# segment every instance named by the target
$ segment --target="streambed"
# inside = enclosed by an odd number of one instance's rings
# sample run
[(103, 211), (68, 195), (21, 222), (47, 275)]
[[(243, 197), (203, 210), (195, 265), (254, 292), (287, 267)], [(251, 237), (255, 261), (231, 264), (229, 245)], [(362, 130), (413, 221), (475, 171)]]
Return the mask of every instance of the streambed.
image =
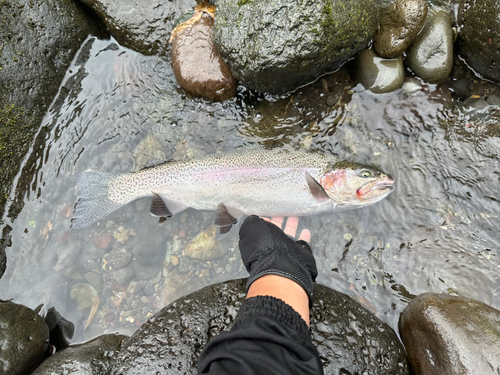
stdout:
[[(70, 230), (71, 211), (77, 199), (73, 175), (89, 169), (105, 171), (129, 171), (141, 169), (150, 159), (181, 159), (223, 152), (254, 144), (305, 148), (315, 151), (335, 154), (349, 160), (376, 165), (396, 179), (396, 191), (381, 203), (359, 210), (302, 218), (299, 225), (312, 231), (312, 245), (319, 267), (318, 282), (352, 296), (396, 330), (399, 315), (413, 296), (429, 291), (461, 294), (500, 309), (500, 262), (498, 254), (500, 231), (499, 105), (485, 105), (481, 110), (455, 100), (446, 87), (422, 83), (422, 90), (411, 93), (402, 89), (388, 94), (374, 94), (351, 82), (344, 68), (286, 97), (259, 95), (240, 87), (236, 97), (219, 104), (187, 96), (177, 85), (168, 59), (144, 56), (119, 45), (115, 41), (89, 38), (78, 52), (43, 123), (46, 132), (40, 149), (34, 150), (37, 162), (30, 192), (24, 198), (24, 207), (15, 220), (5, 217), (5, 225), (12, 227), (7, 254), (7, 269), (0, 281), (0, 299), (13, 299), (34, 308), (40, 303), (53, 306), (76, 325), (75, 343), (108, 332), (132, 333), (152, 314), (179, 297), (212, 283), (246, 276), (237, 248), (237, 232), (233, 232), (216, 245), (210, 260), (194, 260), (186, 255), (187, 246), (199, 233), (210, 228), (216, 213), (189, 210), (162, 223), (148, 214), (149, 200), (138, 200), (86, 229)], [(89, 326), (84, 330), (94, 299), (99, 298), (97, 310)]]

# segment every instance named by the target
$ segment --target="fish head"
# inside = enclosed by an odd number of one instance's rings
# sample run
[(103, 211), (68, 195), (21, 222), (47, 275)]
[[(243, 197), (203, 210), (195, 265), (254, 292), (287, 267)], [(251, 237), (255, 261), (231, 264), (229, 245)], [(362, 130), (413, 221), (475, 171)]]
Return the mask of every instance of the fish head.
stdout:
[(393, 178), (387, 174), (373, 167), (353, 162), (343, 161), (336, 164), (320, 178), (320, 183), (327, 195), (337, 203), (338, 208), (354, 208), (372, 204), (381, 200), (391, 193), (395, 187), (395, 182)]

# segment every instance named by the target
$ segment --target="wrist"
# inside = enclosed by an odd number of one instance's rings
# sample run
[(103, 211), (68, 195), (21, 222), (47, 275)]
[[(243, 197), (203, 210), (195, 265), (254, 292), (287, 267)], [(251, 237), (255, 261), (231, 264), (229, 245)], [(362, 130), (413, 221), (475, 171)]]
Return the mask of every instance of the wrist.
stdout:
[(286, 277), (273, 274), (267, 274), (254, 281), (250, 286), (247, 293), (247, 299), (252, 297), (261, 296), (269, 296), (277, 298), (283, 301), (294, 309), (302, 318), (309, 327), (309, 299), (308, 295), (302, 286), (296, 282)]

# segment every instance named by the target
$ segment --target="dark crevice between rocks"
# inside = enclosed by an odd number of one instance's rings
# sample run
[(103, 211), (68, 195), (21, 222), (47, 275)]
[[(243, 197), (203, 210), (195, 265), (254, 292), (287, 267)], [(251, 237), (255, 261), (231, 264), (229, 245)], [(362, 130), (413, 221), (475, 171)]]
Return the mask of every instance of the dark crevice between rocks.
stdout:
[(110, 39), (111, 35), (106, 25), (101, 17), (91, 8), (82, 2), (77, 0), (76, 2), (83, 11), (86, 17), (94, 23), (98, 27), (99, 34), (94, 35), (100, 39)]

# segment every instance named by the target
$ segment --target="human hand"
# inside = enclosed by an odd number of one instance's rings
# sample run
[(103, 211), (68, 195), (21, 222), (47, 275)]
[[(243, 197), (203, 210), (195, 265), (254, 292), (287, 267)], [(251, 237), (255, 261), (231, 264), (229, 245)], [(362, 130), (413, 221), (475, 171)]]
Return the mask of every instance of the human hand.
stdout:
[[(250, 275), (247, 284), (247, 290), (254, 281), (265, 275), (274, 274), (290, 279), (300, 285), (308, 295), (310, 305), (312, 305), (312, 297), (317, 271), (316, 262), (309, 246), (305, 240), (310, 240), (310, 234), (308, 230), (302, 231), (298, 242), (296, 242), (271, 221), (283, 224), (283, 218), (276, 218), (264, 220), (256, 216), (248, 216), (239, 230), (240, 238), (239, 246), (243, 262)], [(289, 218), (285, 229), (288, 234), (296, 234), (298, 218)]]
[[(270, 217), (272, 218), (265, 217), (261, 217), (265, 221), (270, 222), (282, 229), (284, 233), (296, 239), (296, 234), (298, 226), (299, 221), (299, 217), (288, 217), (284, 230), (283, 225), (285, 218), (283, 217)], [(304, 241), (310, 244), (311, 236), (311, 232), (307, 229), (303, 229), (298, 237), (297, 241)]]

